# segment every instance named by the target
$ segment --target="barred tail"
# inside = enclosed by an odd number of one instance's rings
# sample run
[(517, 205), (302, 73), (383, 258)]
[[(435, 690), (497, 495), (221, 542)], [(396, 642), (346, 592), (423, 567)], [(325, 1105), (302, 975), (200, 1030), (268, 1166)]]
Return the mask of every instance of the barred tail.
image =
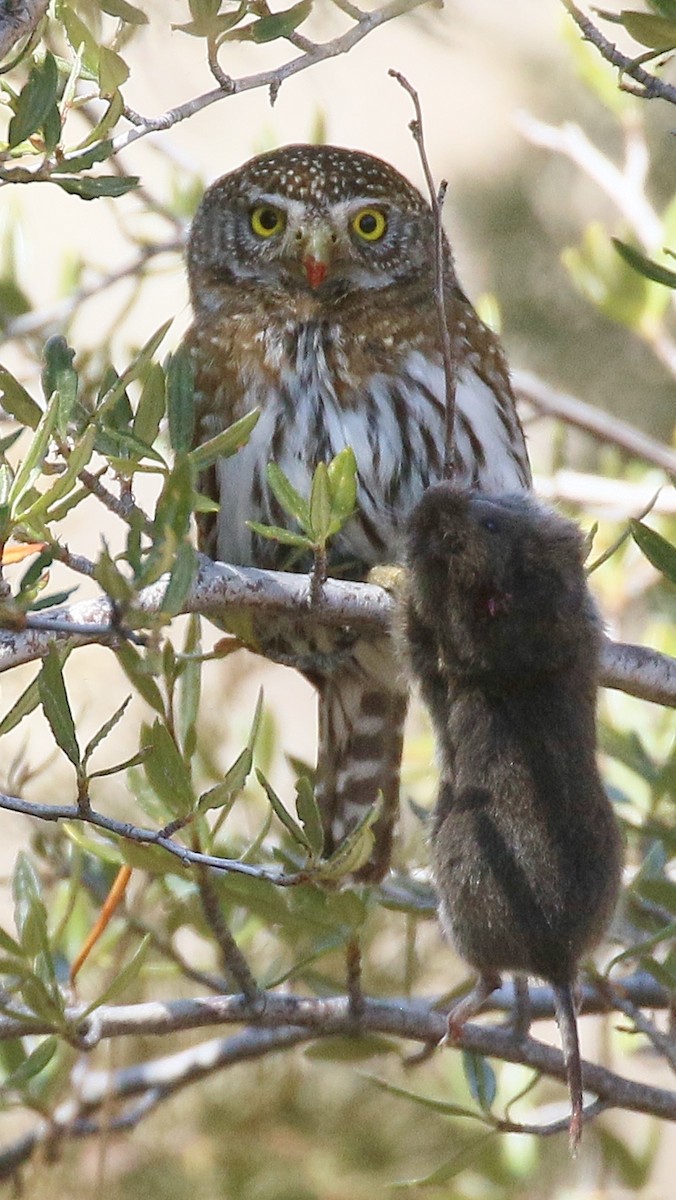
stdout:
[(398, 812), (401, 756), (407, 704), (407, 687), (393, 653), (390, 637), (356, 642), (351, 656), (336, 672), (314, 681), (319, 691), (319, 722), (317, 784), (317, 797), (326, 834), (325, 851), (330, 854), (381, 795), (382, 813), (374, 828), (375, 843), (371, 859), (358, 873), (360, 879), (381, 879), (388, 869), (394, 828)]

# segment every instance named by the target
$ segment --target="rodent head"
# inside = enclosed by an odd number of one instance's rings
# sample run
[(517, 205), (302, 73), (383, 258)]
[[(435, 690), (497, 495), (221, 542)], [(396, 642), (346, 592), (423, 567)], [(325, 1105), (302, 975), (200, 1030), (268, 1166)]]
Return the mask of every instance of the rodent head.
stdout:
[(408, 534), (408, 564), (411, 574), (410, 597), (419, 618), (435, 628), (452, 661), (501, 674), (517, 673), (546, 662), (565, 660), (586, 640), (597, 642), (599, 621), (586, 585), (583, 564), (583, 538), (577, 526), (525, 493), (490, 497), (445, 483), (429, 488), (411, 516)]

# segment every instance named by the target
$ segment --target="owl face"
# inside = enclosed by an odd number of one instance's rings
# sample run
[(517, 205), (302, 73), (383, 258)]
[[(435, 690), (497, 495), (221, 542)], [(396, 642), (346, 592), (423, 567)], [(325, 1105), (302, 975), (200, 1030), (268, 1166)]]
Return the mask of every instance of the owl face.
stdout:
[(202, 310), (217, 307), (227, 285), (246, 282), (288, 295), (306, 292), (328, 302), (353, 290), (380, 289), (431, 267), (432, 221), (430, 209), (418, 191), (389, 165), (369, 155), (329, 146), (296, 145), (259, 156), (218, 181), (207, 191), (193, 223), (188, 254), (194, 307)]

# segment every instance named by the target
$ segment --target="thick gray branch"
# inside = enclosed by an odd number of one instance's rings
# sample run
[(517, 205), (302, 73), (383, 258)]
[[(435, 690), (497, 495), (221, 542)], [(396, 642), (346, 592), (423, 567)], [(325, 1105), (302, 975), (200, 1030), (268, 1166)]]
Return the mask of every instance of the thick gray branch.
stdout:
[(0, 0), (0, 59), (5, 57), (21, 38), (32, 33), (45, 13), (48, 6), (49, 0)]
[[(185, 611), (222, 616), (225, 611), (244, 608), (269, 614), (305, 615), (315, 623), (330, 626), (350, 626), (357, 630), (377, 634), (389, 628), (395, 603), (387, 591), (375, 585), (330, 579), (323, 586), (321, 604), (311, 605), (310, 576), (231, 566), (201, 558), (198, 576), (185, 605)], [(5, 630), (0, 632), (0, 672), (44, 656), (54, 641), (71, 646), (114, 641), (116, 634), (109, 628), (113, 615), (109, 601), (103, 597), (52, 610), (49, 616), (32, 618), (33, 627), (19, 632)], [(655, 650), (613, 642), (606, 639), (602, 662), (602, 684), (660, 704), (676, 707), (676, 660)], [(142, 613), (154, 614), (161, 610), (166, 581), (161, 581), (140, 593), (137, 606)], [(50, 622), (59, 622), (59, 631), (50, 630)]]

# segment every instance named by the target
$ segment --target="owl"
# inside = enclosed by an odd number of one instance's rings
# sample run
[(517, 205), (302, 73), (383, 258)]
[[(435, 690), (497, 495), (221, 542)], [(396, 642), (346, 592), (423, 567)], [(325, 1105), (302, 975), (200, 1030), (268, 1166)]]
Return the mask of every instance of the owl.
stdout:
[[(308, 562), (288, 560), (289, 548), (252, 532), (246, 523), (289, 524), (265, 480), (268, 463), (275, 461), (298, 491), (308, 496), (314, 469), (349, 445), (355, 453), (358, 473), (358, 509), (329, 546), (329, 574), (362, 581), (374, 565), (399, 561), (404, 524), (425, 489), (443, 477), (445, 453), (445, 380), (434, 294), (435, 244), (432, 210), (419, 191), (390, 165), (366, 153), (336, 147), (299, 144), (264, 153), (216, 181), (205, 193), (190, 231), (187, 262), (194, 321), (187, 338), (195, 373), (199, 440), (208, 439), (256, 406), (261, 414), (248, 444), (233, 457), (216, 462), (200, 484), (221, 506), (199, 520), (199, 544), (208, 555), (228, 563), (274, 569), (308, 570)], [(248, 633), (251, 646), (269, 657), (298, 666), (319, 691), (317, 793), (329, 853), (380, 796), (381, 806), (372, 858), (361, 877), (380, 879), (388, 867), (397, 810), (407, 687), (389, 636), (367, 637), (313, 628), (306, 612), (301, 619), (255, 618)], [(459, 287), (449, 246), (444, 241), (444, 295), (456, 377), (455, 480), (493, 494), (530, 487), (529, 463), (503, 351)]]

